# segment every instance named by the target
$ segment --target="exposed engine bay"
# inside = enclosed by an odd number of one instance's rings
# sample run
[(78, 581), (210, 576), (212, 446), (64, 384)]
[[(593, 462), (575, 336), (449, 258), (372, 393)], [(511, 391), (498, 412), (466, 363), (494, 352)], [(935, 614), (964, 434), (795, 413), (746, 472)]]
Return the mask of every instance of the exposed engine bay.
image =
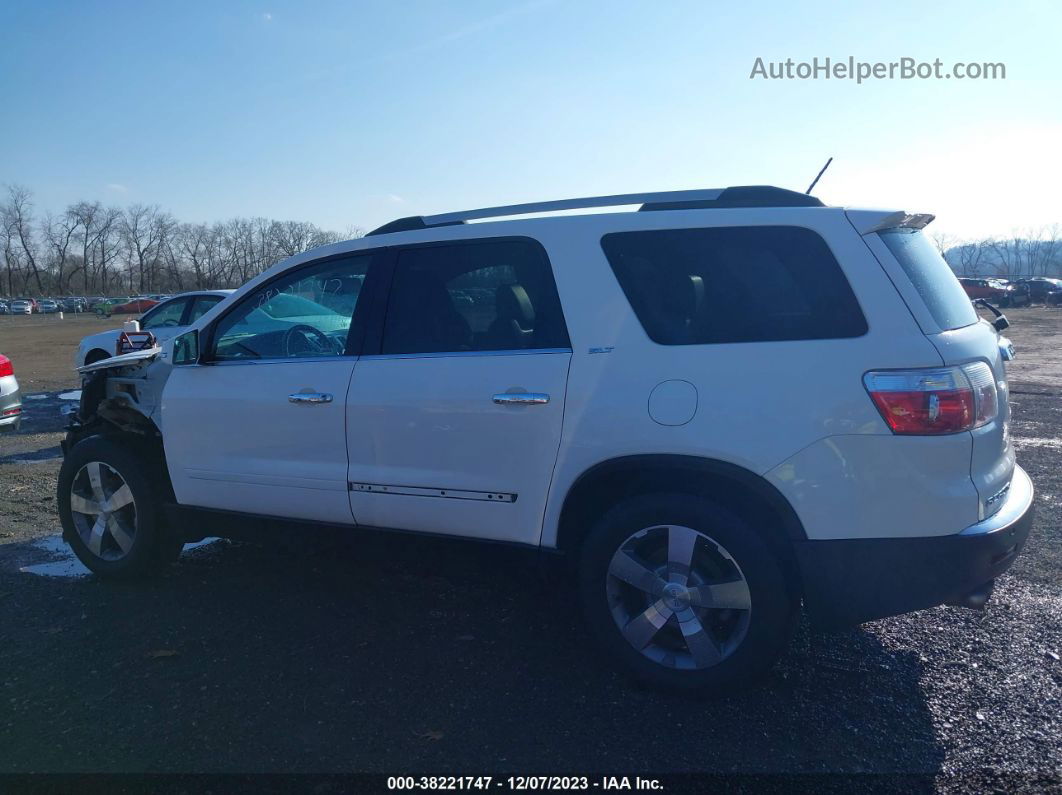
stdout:
[(77, 368), (82, 380), (82, 392), (80, 404), (69, 430), (68, 442), (96, 429), (103, 423), (127, 432), (154, 439), (161, 439), (161, 394), (171, 369), (159, 346), (137, 350)]

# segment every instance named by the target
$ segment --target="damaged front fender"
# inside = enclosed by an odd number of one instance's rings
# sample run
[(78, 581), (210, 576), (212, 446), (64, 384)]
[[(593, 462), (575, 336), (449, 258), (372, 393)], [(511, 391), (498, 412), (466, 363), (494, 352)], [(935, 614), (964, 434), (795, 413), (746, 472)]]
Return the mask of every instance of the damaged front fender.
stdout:
[(77, 369), (82, 378), (82, 396), (76, 416), (68, 429), (67, 448), (84, 436), (110, 428), (151, 438), (161, 438), (161, 394), (170, 369), (163, 360), (165, 356), (159, 346), (104, 359)]

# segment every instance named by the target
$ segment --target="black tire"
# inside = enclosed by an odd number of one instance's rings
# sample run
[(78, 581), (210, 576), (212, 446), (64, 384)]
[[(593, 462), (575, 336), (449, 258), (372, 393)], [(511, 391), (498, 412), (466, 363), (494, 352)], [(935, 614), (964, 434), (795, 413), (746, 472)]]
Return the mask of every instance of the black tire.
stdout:
[(93, 349), (85, 356), (85, 365), (89, 365), (108, 358), (112, 355), (101, 349)]
[[(787, 582), (780, 560), (756, 530), (736, 514), (705, 498), (690, 495), (660, 493), (629, 498), (611, 508), (589, 532), (582, 549), (578, 573), (580, 597), (587, 626), (607, 661), (642, 683), (656, 688), (716, 694), (741, 686), (765, 674), (786, 650), (799, 616), (799, 598)], [(709, 539), (696, 541), (699, 556), (718, 554), (719, 547), (738, 571), (737, 577), (745, 579), (750, 608), (745, 616), (742, 610), (709, 609), (699, 614), (705, 625), (718, 626), (715, 616), (736, 627), (735, 618), (744, 622), (743, 632), (719, 661), (704, 667), (683, 670), (668, 663), (656, 661), (634, 647), (625, 637), (613, 612), (627, 608), (617, 606), (616, 586), (627, 587), (608, 572), (616, 552), (642, 531), (670, 533), (666, 526), (693, 530)], [(687, 642), (678, 625), (680, 613), (675, 613), (661, 629), (672, 636), (661, 640), (674, 643), (674, 637)], [(689, 658), (685, 664), (695, 664), (692, 643), (681, 654)], [(650, 602), (658, 597), (632, 592)]]
[[(127, 437), (96, 435), (79, 441), (65, 457), (58, 476), (57, 499), (64, 538), (84, 565), (99, 576), (116, 579), (135, 579), (154, 574), (178, 555), (181, 547), (167, 534), (162, 515), (162, 498), (165, 488), (159, 475), (161, 468), (137, 442)], [(93, 464), (103, 465), (103, 476), (112, 486), (122, 480), (131, 494), (132, 502), (114, 511), (113, 516), (121, 516), (122, 537), (129, 547), (123, 547), (109, 528), (103, 531), (100, 553), (91, 550), (83, 536), (93, 533), (88, 524), (88, 515), (72, 510), (74, 488), (83, 492), (89, 478), (88, 469)], [(108, 482), (101, 487), (109, 498), (117, 488), (108, 493)]]

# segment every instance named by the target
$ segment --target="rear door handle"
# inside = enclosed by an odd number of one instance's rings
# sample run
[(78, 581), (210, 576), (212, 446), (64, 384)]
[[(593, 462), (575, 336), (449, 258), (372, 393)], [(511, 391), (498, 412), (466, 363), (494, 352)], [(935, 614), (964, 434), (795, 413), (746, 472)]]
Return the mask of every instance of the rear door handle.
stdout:
[(524, 393), (500, 393), (493, 395), (493, 401), (496, 404), (509, 405), (536, 405), (547, 404), (550, 399), (550, 395), (545, 393), (529, 392)]
[(329, 393), (293, 393), (288, 396), (289, 402), (299, 404), (324, 404), (333, 402), (333, 395)]

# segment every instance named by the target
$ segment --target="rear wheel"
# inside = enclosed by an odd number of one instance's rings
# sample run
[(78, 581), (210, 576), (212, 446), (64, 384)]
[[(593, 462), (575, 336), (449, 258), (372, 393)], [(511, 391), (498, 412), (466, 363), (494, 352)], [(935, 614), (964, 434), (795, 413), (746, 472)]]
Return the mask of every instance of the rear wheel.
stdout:
[(98, 575), (115, 578), (136, 578), (152, 573), (179, 554), (179, 547), (169, 539), (162, 522), (160, 492), (150, 475), (158, 469), (137, 450), (112, 437), (92, 436), (76, 444), (64, 460), (58, 479), (58, 505), (65, 538), (84, 565)]
[(111, 354), (101, 349), (93, 349), (85, 356), (85, 365), (89, 365), (111, 357)]
[(588, 627), (609, 660), (644, 683), (669, 689), (720, 691), (763, 674), (785, 650), (798, 614), (798, 602), (788, 586), (779, 560), (753, 527), (733, 513), (704, 498), (678, 494), (636, 496), (615, 506), (593, 527), (585, 543), (580, 564), (580, 591)]

